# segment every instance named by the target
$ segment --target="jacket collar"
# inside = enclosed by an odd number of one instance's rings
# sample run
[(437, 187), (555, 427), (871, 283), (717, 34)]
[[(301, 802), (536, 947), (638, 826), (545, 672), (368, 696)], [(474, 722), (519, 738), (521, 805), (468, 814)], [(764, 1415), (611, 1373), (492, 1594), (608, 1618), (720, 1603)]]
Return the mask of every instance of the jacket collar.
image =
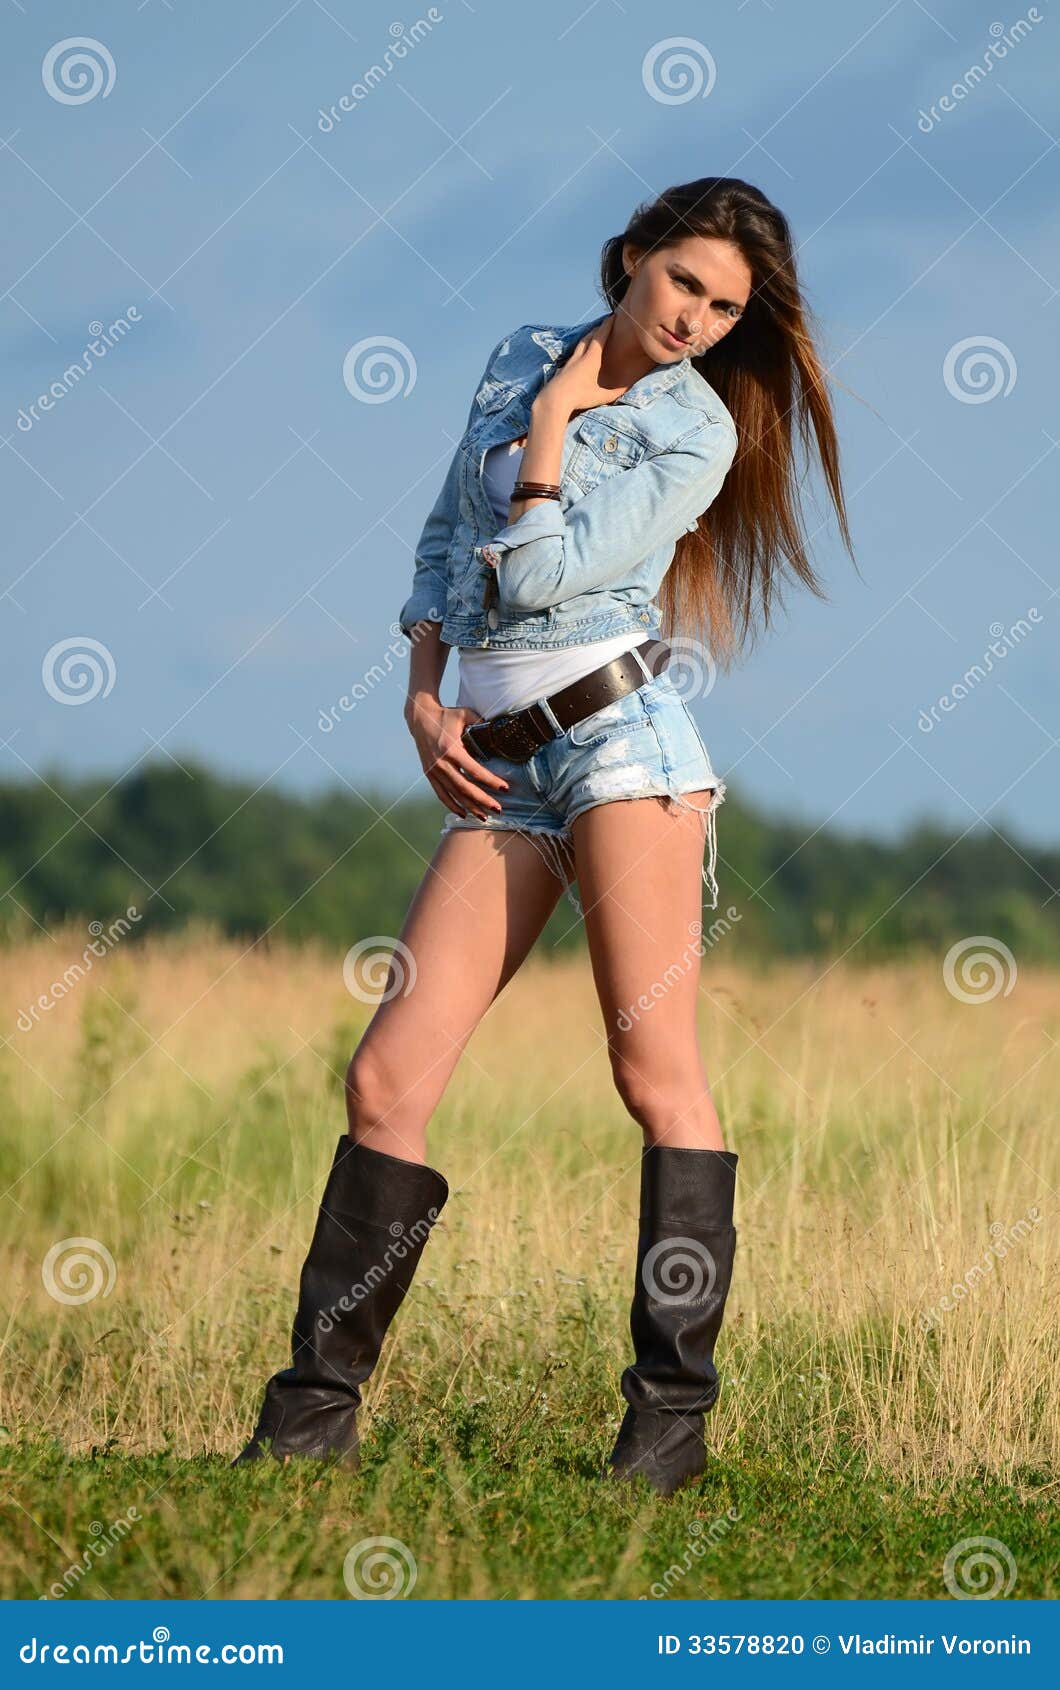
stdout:
[[(670, 364), (658, 364), (639, 378), (613, 403), (641, 407), (652, 402), (657, 395), (672, 388), (692, 371), (691, 356), (687, 353), (682, 359)], [(543, 366), (543, 374), (546, 378), (562, 355), (607, 317), (611, 312), (605, 312), (587, 322), (569, 326), (536, 328), (531, 331), (531, 340), (549, 355), (550, 361)]]

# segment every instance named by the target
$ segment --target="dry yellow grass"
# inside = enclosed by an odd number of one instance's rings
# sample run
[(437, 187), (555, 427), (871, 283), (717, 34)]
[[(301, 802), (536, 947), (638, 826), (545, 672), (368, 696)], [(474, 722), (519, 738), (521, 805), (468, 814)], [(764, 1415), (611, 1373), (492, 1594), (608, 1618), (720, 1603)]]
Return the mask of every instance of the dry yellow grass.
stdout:
[[(710, 1431), (716, 1449), (770, 1454), (796, 1447), (822, 1466), (855, 1449), (869, 1464), (914, 1486), (978, 1471), (1013, 1481), (1055, 1473), (1060, 1417), (1052, 1381), (1059, 1297), (1054, 1217), (1060, 1158), (1053, 1121), (1060, 1074), (1060, 979), (1022, 970), (1012, 994), (975, 1006), (955, 1001), (932, 963), (867, 972), (806, 962), (750, 971), (719, 950), (704, 959), (701, 1017), (704, 1054), (729, 1144), (739, 1151), (737, 1268), (719, 1358), (725, 1383)], [(2, 990), (4, 1350), (0, 1419), (12, 1437), (45, 1432), (75, 1454), (112, 1441), (126, 1452), (233, 1453), (245, 1437), (263, 1377), (284, 1359), (297, 1275), (336, 1136), (344, 1128), (341, 1073), (371, 1010), (344, 989), (339, 950), (250, 950), (202, 932), (115, 949), (26, 1033), (16, 1018), (83, 948), (83, 932), (41, 935), (7, 954)], [(433, 1414), (482, 1399), (516, 1439), (530, 1414), (551, 1416), (593, 1445), (605, 1438), (627, 1352), (640, 1138), (612, 1089), (588, 963), (532, 958), (476, 1033), (430, 1130), (429, 1158), (448, 1177), (453, 1194), (370, 1392), (370, 1417), (423, 1395)], [(109, 1295), (66, 1306), (45, 1291), (41, 1268), (50, 1246), (72, 1236), (100, 1241), (117, 1273)]]

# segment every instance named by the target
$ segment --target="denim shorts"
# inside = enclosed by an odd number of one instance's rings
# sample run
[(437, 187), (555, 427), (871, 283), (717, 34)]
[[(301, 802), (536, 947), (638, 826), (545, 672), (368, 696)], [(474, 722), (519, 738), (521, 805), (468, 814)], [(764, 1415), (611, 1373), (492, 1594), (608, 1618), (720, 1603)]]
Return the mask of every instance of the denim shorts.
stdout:
[[(575, 876), (570, 824), (584, 811), (604, 802), (653, 796), (702, 816), (708, 855), (702, 874), (715, 909), (718, 901), (715, 812), (725, 796), (725, 783), (715, 774), (705, 745), (693, 717), (666, 669), (619, 699), (586, 716), (540, 748), (525, 764), (498, 756), (481, 756), (478, 761), (510, 782), (507, 790), (489, 788), (503, 808), (484, 819), (447, 812), (442, 831), (471, 827), (492, 831), (517, 830), (531, 837), (564, 886), (571, 905), (583, 913), (571, 883)], [(693, 804), (683, 794), (713, 789), (705, 805)]]

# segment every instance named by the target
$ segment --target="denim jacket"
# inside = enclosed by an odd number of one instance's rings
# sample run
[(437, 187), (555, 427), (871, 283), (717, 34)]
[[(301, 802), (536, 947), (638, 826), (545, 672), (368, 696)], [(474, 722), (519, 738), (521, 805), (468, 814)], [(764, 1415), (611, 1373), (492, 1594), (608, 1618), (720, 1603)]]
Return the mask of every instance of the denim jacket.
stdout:
[(561, 327), (522, 326), (496, 344), (479, 383), (462, 437), (417, 545), (412, 589), (398, 616), (406, 635), (417, 620), (441, 621), (441, 641), (451, 646), (546, 649), (593, 642), (639, 628), (647, 638), (659, 635), (662, 615), (655, 598), (682, 531), (692, 530), (721, 487), (737, 447), (737, 430), (725, 406), (687, 356), (671, 364), (657, 364), (616, 400), (573, 416), (565, 433), (559, 482), (562, 497), (533, 505), (500, 531), (482, 481), (483, 460), (489, 447), (521, 437), (529, 428), (531, 403), (563, 355), (608, 313), (590, 323)]

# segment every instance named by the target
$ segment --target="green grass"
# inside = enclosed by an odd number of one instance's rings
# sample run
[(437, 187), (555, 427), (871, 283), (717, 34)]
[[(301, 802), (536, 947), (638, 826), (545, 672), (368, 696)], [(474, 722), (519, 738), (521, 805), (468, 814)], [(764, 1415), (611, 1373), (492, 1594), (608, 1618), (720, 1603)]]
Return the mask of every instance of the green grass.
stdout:
[[(805, 1453), (777, 1462), (738, 1448), (715, 1460), (699, 1485), (664, 1502), (644, 1490), (617, 1495), (594, 1471), (604, 1441), (578, 1435), (559, 1423), (540, 1423), (507, 1459), (487, 1452), (490, 1424), (470, 1408), (456, 1405), (445, 1426), (413, 1436), (378, 1421), (359, 1474), (266, 1465), (232, 1471), (223, 1457), (124, 1456), (119, 1450), (72, 1458), (56, 1446), (3, 1451), (0, 1477), (20, 1506), (5, 1506), (6, 1596), (37, 1597), (81, 1559), (96, 1520), (107, 1530), (131, 1507), (131, 1531), (67, 1585), (70, 1598), (348, 1598), (342, 1569), (348, 1552), (368, 1537), (396, 1537), (414, 1557), (416, 1574), (410, 1598), (658, 1599), (729, 1598), (946, 1598), (942, 1563), (955, 1542), (984, 1534), (1013, 1547), (1018, 1570), (1012, 1598), (1058, 1596), (1056, 1507), (1038, 1475), (1012, 1486), (978, 1475), (916, 1492), (870, 1469), (856, 1453), (821, 1470)], [(53, 1549), (42, 1554), (42, 1533)]]
[[(1016, 1566), (1013, 1598), (1057, 1596), (1060, 1403), (1054, 1381), (1060, 1271), (1053, 1193), (1060, 1185), (1060, 1146), (1052, 1126), (1060, 1064), (1060, 984), (1023, 967), (1013, 995), (973, 1009), (954, 1001), (934, 968), (815, 974), (802, 965), (751, 974), (713, 958), (703, 984), (704, 1052), (728, 1140), (739, 1152), (736, 1271), (717, 1356), (723, 1390), (707, 1425), (712, 1457), (702, 1482), (671, 1499), (606, 1483), (601, 1473), (620, 1421), (636, 1237), (638, 1138), (612, 1088), (585, 962), (527, 965), (489, 1014), (430, 1126), (430, 1156), (453, 1192), (366, 1392), (361, 1472), (227, 1465), (251, 1433), (265, 1377), (286, 1361), (298, 1275), (342, 1116), (342, 1070), (369, 1010), (350, 1004), (338, 961), (321, 953), (252, 954), (172, 940), (70, 995), (49, 1024), (0, 1050), (0, 1286), (0, 1597), (38, 1597), (80, 1564), (64, 1598), (345, 1598), (345, 1557), (370, 1538), (394, 1538), (417, 1572), (411, 1598), (947, 1597), (943, 1562), (963, 1538), (998, 1539)], [(116, 1266), (113, 1286), (81, 1304), (47, 1291), (41, 1268), (54, 1244), (76, 1236), (100, 1241)], [(36, 939), (8, 975), (7, 1025), (30, 982), (56, 970), (51, 944)], [(968, 1293), (942, 1316), (939, 1301), (961, 1280)]]

